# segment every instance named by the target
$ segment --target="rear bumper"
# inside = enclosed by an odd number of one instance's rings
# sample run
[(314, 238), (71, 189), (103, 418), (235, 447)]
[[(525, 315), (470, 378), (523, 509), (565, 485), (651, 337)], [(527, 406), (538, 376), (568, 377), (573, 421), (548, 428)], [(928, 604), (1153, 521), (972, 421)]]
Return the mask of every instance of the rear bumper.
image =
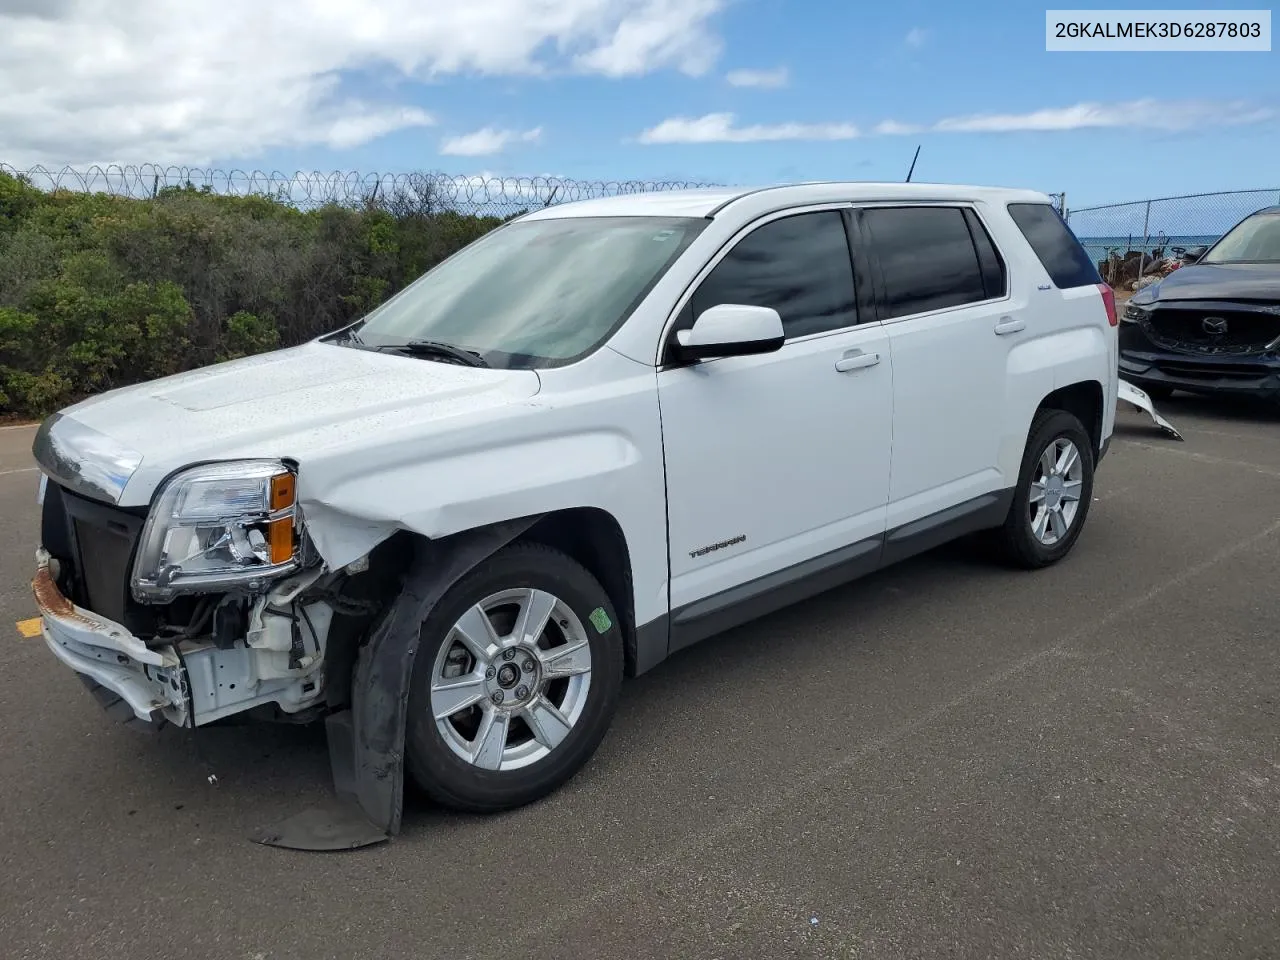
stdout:
[(57, 659), (80, 675), (102, 703), (110, 709), (123, 702), (136, 719), (159, 726), (166, 722), (186, 727), (190, 716), (188, 686), (180, 659), (173, 647), (149, 648), (121, 625), (76, 606), (60, 592), (51, 573), (49, 554), (41, 548), (37, 553), (37, 571), (32, 583), (33, 593), (42, 622), (42, 636), (49, 649)]

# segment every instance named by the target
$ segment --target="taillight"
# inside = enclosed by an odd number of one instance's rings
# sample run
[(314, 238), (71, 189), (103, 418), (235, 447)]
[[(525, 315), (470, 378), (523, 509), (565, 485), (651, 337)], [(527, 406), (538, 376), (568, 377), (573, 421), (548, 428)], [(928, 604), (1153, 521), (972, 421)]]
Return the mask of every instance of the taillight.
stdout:
[(1118, 316), (1114, 292), (1110, 285), (1105, 283), (1099, 283), (1097, 286), (1103, 298), (1107, 313), (1109, 325), (1113, 327), (1118, 326)]

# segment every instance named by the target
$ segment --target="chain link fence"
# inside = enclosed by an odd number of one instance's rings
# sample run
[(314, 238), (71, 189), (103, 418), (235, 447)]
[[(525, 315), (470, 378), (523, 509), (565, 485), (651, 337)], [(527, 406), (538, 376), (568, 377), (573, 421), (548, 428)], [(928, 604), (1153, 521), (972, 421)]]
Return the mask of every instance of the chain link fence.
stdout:
[(268, 172), (153, 165), (69, 167), (54, 168), (39, 166), (21, 170), (0, 162), (0, 172), (20, 177), (39, 189), (96, 192), (137, 199), (153, 198), (165, 190), (192, 189), (223, 195), (269, 197), (305, 210), (330, 204), (349, 207), (377, 206), (399, 213), (433, 213), (447, 210), (477, 216), (511, 217), (532, 208), (597, 197), (710, 186), (718, 184), (675, 180), (581, 180), (553, 177), (462, 176), (433, 172), (387, 174), (348, 172)]
[(1178, 249), (1190, 250), (1211, 244), (1247, 215), (1265, 207), (1280, 204), (1280, 188), (1197, 194), (1097, 206), (1066, 211), (1067, 222), (1110, 283), (1131, 284), (1160, 269), (1161, 262), (1178, 256)]

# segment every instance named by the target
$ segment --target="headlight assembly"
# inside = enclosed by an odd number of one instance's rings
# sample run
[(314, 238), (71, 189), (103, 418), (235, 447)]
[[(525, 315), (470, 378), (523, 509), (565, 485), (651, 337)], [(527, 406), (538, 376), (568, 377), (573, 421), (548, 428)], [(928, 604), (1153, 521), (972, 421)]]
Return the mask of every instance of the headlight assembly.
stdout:
[(133, 569), (132, 592), (141, 602), (165, 602), (182, 593), (209, 592), (232, 588), (259, 589), (270, 579), (289, 573), (299, 566), (299, 539), (295, 475), (282, 461), (252, 460), (195, 466), (174, 476), (161, 488), (145, 523)]
[(1149, 318), (1151, 311), (1150, 307), (1130, 303), (1127, 305), (1122, 317), (1123, 322), (1137, 323)]

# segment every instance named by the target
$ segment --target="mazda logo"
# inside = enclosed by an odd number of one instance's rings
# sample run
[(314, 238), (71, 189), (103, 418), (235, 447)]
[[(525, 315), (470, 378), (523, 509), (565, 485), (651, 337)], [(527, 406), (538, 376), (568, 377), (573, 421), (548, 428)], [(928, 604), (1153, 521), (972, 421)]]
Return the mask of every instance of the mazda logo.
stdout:
[(1226, 333), (1228, 329), (1228, 324), (1226, 319), (1222, 317), (1206, 317), (1202, 319), (1202, 328), (1207, 334), (1214, 335), (1222, 335)]

